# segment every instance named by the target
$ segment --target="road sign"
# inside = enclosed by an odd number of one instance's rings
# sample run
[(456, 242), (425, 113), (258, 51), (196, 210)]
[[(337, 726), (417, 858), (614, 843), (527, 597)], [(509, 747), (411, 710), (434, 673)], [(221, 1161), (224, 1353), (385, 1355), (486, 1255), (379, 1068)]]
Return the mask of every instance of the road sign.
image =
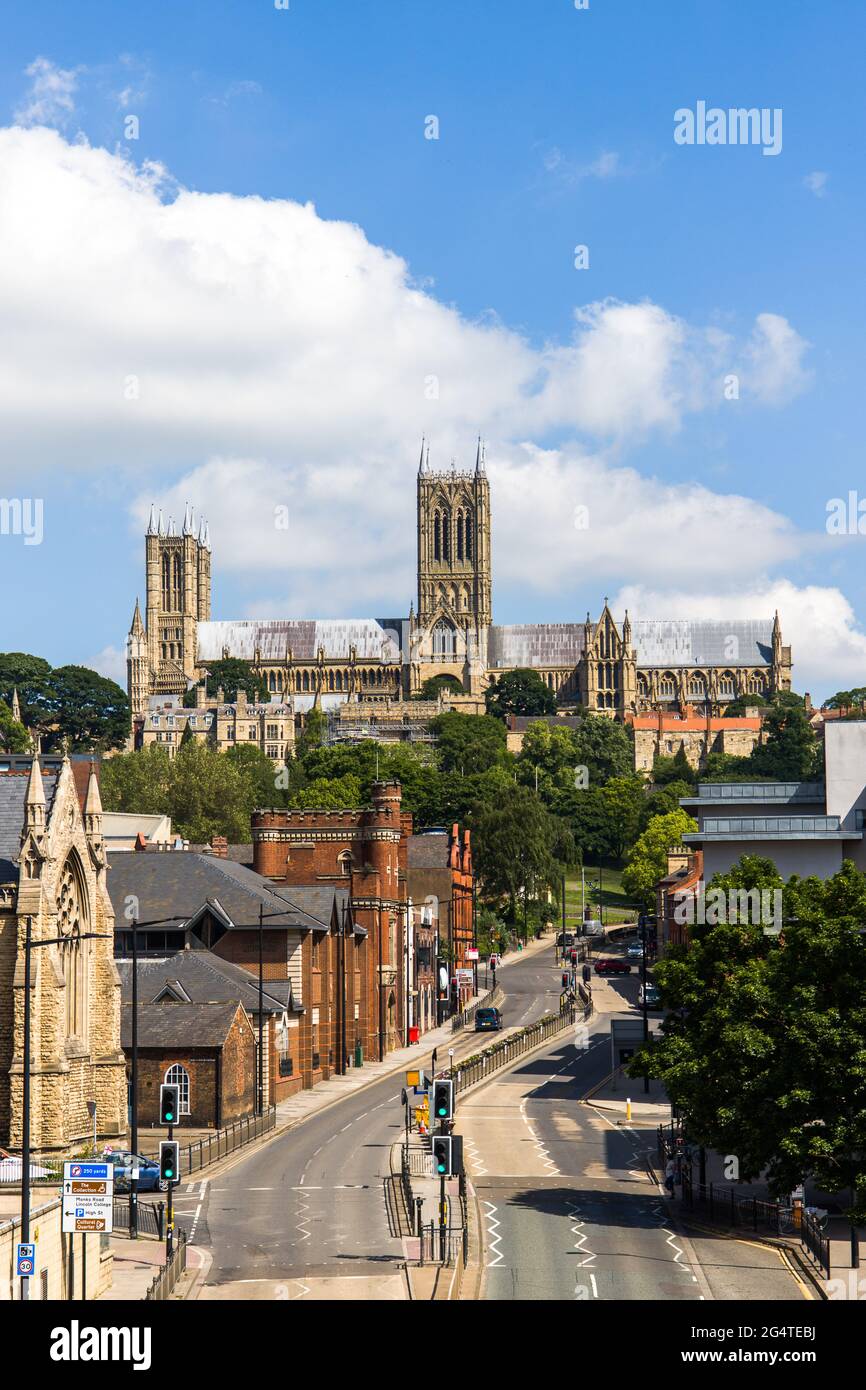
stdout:
[(16, 1277), (31, 1278), (35, 1274), (36, 1256), (36, 1245), (32, 1243), (17, 1243), (16, 1248)]
[(636, 1050), (643, 1042), (643, 1019), (611, 1019), (611, 1064), (614, 1071), (631, 1058)]
[(464, 953), (466, 961), (479, 961), (479, 950), (476, 948), (467, 948)]
[(64, 1162), (62, 1197), (62, 1231), (66, 1233), (87, 1232), (99, 1232), (112, 1233), (113, 1222), (114, 1166), (109, 1163)]

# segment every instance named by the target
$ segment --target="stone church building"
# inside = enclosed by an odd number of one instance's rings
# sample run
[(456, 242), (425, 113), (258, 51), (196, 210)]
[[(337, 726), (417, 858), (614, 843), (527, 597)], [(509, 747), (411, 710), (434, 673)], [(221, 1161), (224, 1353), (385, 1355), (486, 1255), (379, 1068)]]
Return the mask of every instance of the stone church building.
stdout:
[(24, 1067), (24, 998), (26, 922), (31, 919), (31, 1151), (62, 1153), (92, 1142), (93, 1126), (87, 1103), (95, 1101), (97, 1133), (104, 1140), (125, 1135), (127, 1112), (126, 1075), (120, 1037), (120, 981), (113, 959), (114, 916), (107, 890), (100, 795), (95, 771), (91, 768), (85, 789), (78, 789), (69, 757), (56, 770), (43, 774), (38, 756), (31, 759), (27, 768), (0, 769), (0, 1147), (21, 1150)]
[(535, 669), (564, 708), (575, 703), (616, 718), (648, 711), (681, 709), (717, 715), (737, 696), (772, 696), (791, 687), (791, 648), (783, 644), (779, 616), (731, 620), (614, 618), (606, 599), (598, 621), (515, 625), (492, 623), (491, 499), (483, 446), (479, 440), (474, 470), (431, 470), (428, 447), (423, 443), (417, 476), (417, 611), (413, 602), (407, 617), (323, 620), (297, 619), (218, 621), (211, 620), (211, 552), (207, 523), (197, 527), (188, 505), (181, 534), (152, 509), (146, 536), (146, 622), (137, 601), (127, 646), (129, 693), (133, 717), (141, 719), (157, 698), (181, 694), (203, 678), (209, 662), (232, 656), (251, 662), (277, 699), (306, 709), (313, 700), (331, 707), (349, 702), (399, 702), (417, 694), (428, 677), (449, 674), (463, 689), (451, 702), (455, 708), (482, 709), (485, 689), (499, 676), (518, 667)]

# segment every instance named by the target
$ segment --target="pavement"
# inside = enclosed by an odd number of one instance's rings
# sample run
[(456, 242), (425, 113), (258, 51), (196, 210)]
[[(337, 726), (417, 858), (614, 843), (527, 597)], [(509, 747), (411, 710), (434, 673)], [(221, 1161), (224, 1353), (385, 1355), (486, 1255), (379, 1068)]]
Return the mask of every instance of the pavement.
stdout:
[[(410, 1295), (405, 1273), (406, 1253), (397, 1213), (390, 1152), (404, 1132), (404, 1114), (400, 1099), (404, 1069), (428, 1062), (433, 1045), (446, 1066), (449, 1046), (455, 1049), (455, 1061), (479, 1048), (475, 1031), (452, 1034), (449, 1028), (426, 1035), (421, 1045), (392, 1055), (378, 1074), (365, 1064), (363, 1083), (344, 1087), (336, 1077), (307, 1094), (316, 1104), (281, 1105), (280, 1128), (266, 1141), (244, 1149), (178, 1188), (175, 1198), (176, 1217), (207, 1266), (192, 1282), (190, 1296), (204, 1300), (249, 1299), (299, 1300), (407, 1300)], [(554, 964), (551, 937), (505, 959), (497, 974), (504, 993), (502, 1011), (508, 1027), (523, 1026), (558, 1005), (559, 979)]]

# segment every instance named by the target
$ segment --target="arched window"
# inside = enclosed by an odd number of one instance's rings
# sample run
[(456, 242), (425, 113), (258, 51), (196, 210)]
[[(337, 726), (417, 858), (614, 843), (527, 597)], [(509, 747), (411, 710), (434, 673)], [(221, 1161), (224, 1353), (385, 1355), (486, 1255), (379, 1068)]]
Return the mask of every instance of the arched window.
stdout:
[(164, 1078), (165, 1083), (179, 1086), (179, 1115), (190, 1115), (190, 1079), (188, 1071), (182, 1064), (174, 1063), (166, 1070)]
[(446, 562), (450, 561), (451, 555), (450, 535), (451, 523), (451, 512), (445, 511), (442, 516), (442, 559)]
[(85, 1039), (87, 1031), (85, 944), (80, 941), (80, 935), (87, 930), (89, 923), (88, 902), (84, 877), (77, 854), (73, 851), (67, 858), (61, 871), (57, 894), (57, 935), (63, 939), (60, 948), (66, 995), (66, 1033), (68, 1037)]
[(751, 675), (749, 681), (749, 693), (754, 694), (763, 695), (765, 690), (764, 678), (761, 674), (756, 672)]
[(309, 682), (309, 673), (306, 669), (303, 673), (302, 682), (302, 687), (305, 692), (309, 691), (310, 687)]
[(459, 511), (457, 515), (456, 532), (456, 541), (457, 557), (458, 561), (462, 561), (464, 557), (464, 519), (463, 512)]
[(342, 682), (342, 673), (339, 669), (336, 673), (336, 691), (341, 692), (343, 687)]
[(337, 862), (340, 873), (344, 876), (349, 876), (353, 866), (353, 859), (351, 851), (346, 850), (338, 856)]
[(456, 639), (454, 629), (445, 620), (440, 620), (433, 629), (433, 655), (440, 657), (453, 657), (456, 649)]
[(470, 562), (473, 558), (473, 544), (472, 521), (471, 514), (467, 513), (465, 517), (465, 559)]
[(723, 672), (719, 679), (719, 691), (720, 697), (727, 697), (734, 698), (736, 694), (736, 683), (735, 678), (731, 672)]
[(676, 693), (676, 682), (674, 676), (670, 673), (664, 673), (661, 677), (659, 683), (659, 693), (662, 698), (673, 698)]
[(268, 686), (269, 691), (276, 692), (277, 688), (276, 676), (274, 670), (269, 671)]
[(440, 514), (437, 510), (434, 515), (433, 526), (433, 544), (434, 558), (437, 562), (442, 559), (441, 544), (441, 521)]

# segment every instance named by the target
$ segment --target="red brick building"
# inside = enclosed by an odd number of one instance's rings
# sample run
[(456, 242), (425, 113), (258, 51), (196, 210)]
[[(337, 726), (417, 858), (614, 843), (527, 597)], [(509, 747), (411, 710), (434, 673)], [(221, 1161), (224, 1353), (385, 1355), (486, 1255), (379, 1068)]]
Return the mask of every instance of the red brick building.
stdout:
[[(429, 830), (411, 836), (408, 842), (408, 885), (412, 903), (425, 910), (436, 935), (435, 954), (446, 961), (452, 981), (456, 970), (472, 969), (472, 962), (467, 960), (466, 952), (474, 943), (474, 874), (469, 830), (461, 831), (456, 823), (449, 833), (443, 829)], [(472, 992), (465, 979), (458, 991), (460, 1006), (464, 1004)], [(427, 982), (426, 977), (418, 982), (422, 1018)], [(421, 953), (418, 966), (426, 964), (426, 954)], [(422, 953), (426, 944), (423, 937), (418, 938)], [(433, 1020), (426, 1026), (435, 1026), (435, 1010)]]
[[(256, 1042), (252, 1024), (241, 1003), (188, 1003), (165, 999), (160, 1002), (138, 1005), (138, 1119), (141, 1126), (158, 1125), (160, 1084), (171, 1082), (179, 1085), (179, 1126), (221, 1128), (254, 1113), (256, 1085)], [(122, 1043), (128, 1059), (131, 1051), (131, 1005), (124, 1005), (122, 1012)]]
[(351, 939), (331, 935), (315, 943), (310, 965), (310, 995), (314, 1039), (320, 1056), (326, 1048), (338, 1054), (343, 1043), (351, 1051), (359, 1044), (365, 1058), (379, 1058), (405, 1041), (407, 869), (407, 841), (412, 829), (411, 815), (402, 812), (399, 782), (374, 782), (371, 807), (355, 810), (260, 810), (252, 816), (253, 862), (256, 873), (286, 886), (285, 892), (290, 898), (292, 887), (317, 885), (348, 890), (348, 909), (355, 931)]
[(656, 913), (659, 949), (664, 950), (668, 945), (687, 944), (689, 939), (689, 929), (682, 909), (677, 913), (678, 904), (683, 904), (688, 895), (695, 896), (699, 893), (703, 874), (703, 853), (681, 845), (668, 851), (668, 873), (656, 884)]

